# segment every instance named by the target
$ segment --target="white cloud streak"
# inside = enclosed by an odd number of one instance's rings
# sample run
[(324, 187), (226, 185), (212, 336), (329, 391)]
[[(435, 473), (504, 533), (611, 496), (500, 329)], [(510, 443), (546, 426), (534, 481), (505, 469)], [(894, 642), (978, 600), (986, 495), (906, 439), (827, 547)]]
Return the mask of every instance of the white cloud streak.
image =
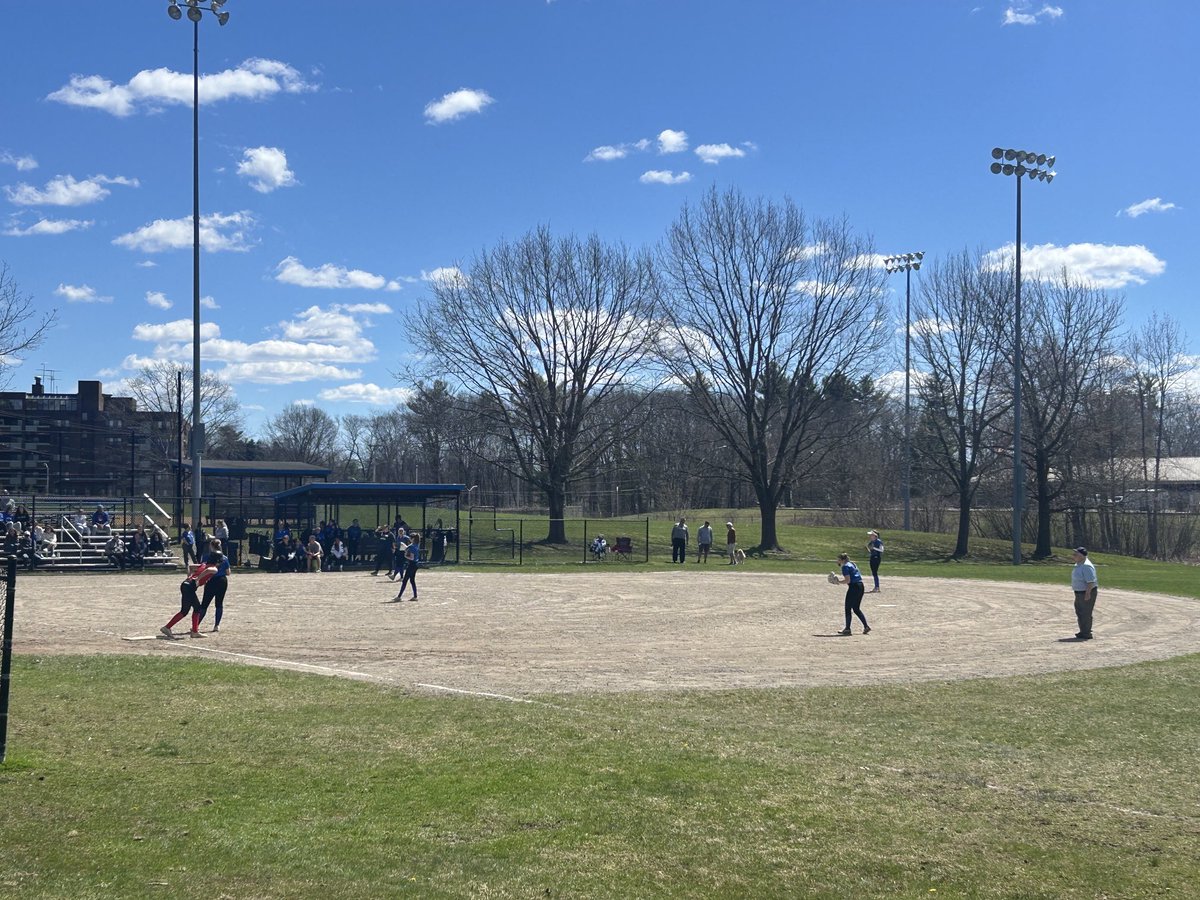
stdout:
[(1164, 212), (1178, 208), (1174, 202), (1165, 202), (1159, 197), (1155, 197), (1131, 205), (1118, 212), (1118, 216), (1124, 215), (1132, 218), (1136, 218), (1147, 213), (1156, 212)]
[[(1042, 280), (1054, 279), (1065, 269), (1069, 276), (1088, 282), (1101, 289), (1119, 289), (1131, 284), (1144, 285), (1148, 279), (1164, 272), (1167, 264), (1143, 245), (1108, 245), (1092, 243), (1077, 243), (1064, 246), (1046, 244), (1022, 247), (1022, 270), (1025, 275)], [(1009, 244), (985, 255), (985, 264), (996, 267), (1013, 265), (1014, 245)]]
[(349, 269), (330, 263), (324, 264), (313, 270), (303, 265), (297, 258), (290, 256), (282, 260), (276, 267), (276, 280), (280, 282), (308, 288), (377, 290), (398, 291), (402, 287), (397, 281), (359, 269)]
[(336, 402), (366, 404), (376, 406), (391, 406), (409, 401), (415, 392), (411, 389), (403, 387), (385, 388), (375, 384), (358, 382), (323, 390), (318, 393), (318, 398), (327, 402)]
[[(140, 110), (150, 111), (170, 105), (191, 105), (193, 97), (193, 74), (160, 68), (140, 71), (124, 84), (116, 84), (98, 75), (73, 75), (67, 85), (48, 95), (47, 99), (73, 106), (98, 109), (119, 117), (126, 117)], [(295, 94), (316, 90), (315, 86), (306, 81), (296, 69), (282, 62), (266, 59), (248, 59), (235, 68), (199, 77), (199, 96), (202, 106), (233, 99), (263, 100), (285, 93)]]
[(97, 202), (109, 196), (111, 192), (105, 185), (114, 184), (135, 187), (139, 186), (138, 179), (121, 176), (110, 177), (98, 174), (78, 181), (71, 174), (50, 179), (42, 190), (25, 183), (18, 183), (15, 188), (5, 186), (5, 193), (11, 203), (24, 206), (48, 205), (57, 206), (79, 206)]
[(463, 88), (443, 95), (440, 99), (428, 103), (423, 111), (427, 123), (438, 124), (455, 121), (467, 115), (480, 113), (485, 107), (496, 101), (484, 90)]
[(1029, 3), (1020, 3), (1007, 7), (1001, 25), (1017, 25), (1030, 26), (1038, 24), (1043, 20), (1056, 20), (1064, 15), (1064, 11), (1061, 7), (1045, 5), (1039, 10), (1030, 12)]
[(173, 304), (165, 295), (162, 291), (146, 291), (145, 296), (145, 301), (151, 306), (159, 309), (166, 310), (172, 308)]
[(686, 171), (681, 172), (677, 175), (671, 171), (657, 170), (648, 170), (640, 176), (639, 181), (644, 184), (657, 184), (672, 185), (686, 183), (692, 179), (692, 174)]
[[(147, 253), (154, 253), (193, 246), (193, 223), (190, 215), (182, 218), (170, 220), (163, 219), (157, 220), (134, 231), (115, 238), (112, 244)], [(256, 222), (250, 212), (242, 211), (230, 214), (214, 213), (200, 217), (200, 245), (208, 252), (230, 251), (243, 252), (250, 248), (251, 240), (248, 232)]]
[(694, 152), (705, 164), (717, 164), (723, 159), (745, 157), (746, 151), (740, 148), (736, 148), (727, 143), (719, 144), (706, 144), (698, 146)]
[(94, 224), (94, 220), (85, 220), (67, 219), (63, 220), (41, 219), (32, 225), (22, 228), (18, 223), (14, 222), (2, 233), (7, 236), (20, 237), (46, 235), (58, 235), (72, 231), (90, 228)]
[(60, 283), (53, 293), (57, 296), (63, 297), (69, 303), (109, 303), (114, 299), (110, 296), (99, 296), (92, 287), (86, 284), (78, 286)]
[(237, 174), (248, 180), (252, 188), (261, 193), (269, 193), (280, 188), (292, 186), (298, 183), (293, 171), (289, 169), (285, 152), (279, 148), (262, 146), (245, 150), (237, 168)]
[(19, 171), (29, 171), (37, 168), (38, 164), (35, 158), (27, 155), (23, 156), (18, 156), (7, 150), (2, 150), (0, 153), (0, 164), (10, 165), (15, 167)]

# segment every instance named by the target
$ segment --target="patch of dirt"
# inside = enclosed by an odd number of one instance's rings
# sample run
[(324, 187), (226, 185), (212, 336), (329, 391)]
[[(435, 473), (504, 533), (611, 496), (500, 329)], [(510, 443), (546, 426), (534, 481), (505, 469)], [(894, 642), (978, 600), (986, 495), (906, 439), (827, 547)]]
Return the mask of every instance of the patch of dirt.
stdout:
[(764, 574), (717, 565), (643, 574), (614, 566), (578, 574), (480, 573), (449, 569), (420, 572), (421, 601), (388, 603), (397, 588), (385, 579), (364, 573), (278, 574), (247, 572), (232, 577), (220, 633), (211, 635), (212, 609), (202, 628), (205, 638), (168, 640), (154, 635), (178, 608), (178, 581), (165, 576), (103, 574), (20, 577), (13, 650), (18, 655), (111, 653), (196, 656), (381, 682), (412, 690), (443, 690), (525, 697), (549, 693), (651, 691), (866, 684), (1002, 676), (1110, 666), (1200, 652), (1200, 601), (1101, 588), (1092, 642), (1061, 642), (1076, 631), (1070, 587), (937, 579), (885, 578), (883, 593), (867, 595), (863, 605), (873, 634), (841, 637), (844, 589), (827, 584), (823, 576)]

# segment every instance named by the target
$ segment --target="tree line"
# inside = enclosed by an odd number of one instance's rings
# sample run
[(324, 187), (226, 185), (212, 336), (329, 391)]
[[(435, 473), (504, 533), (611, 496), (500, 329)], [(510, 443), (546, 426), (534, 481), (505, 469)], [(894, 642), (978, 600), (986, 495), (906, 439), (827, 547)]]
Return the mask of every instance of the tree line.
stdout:
[[(549, 542), (566, 540), (562, 518), (572, 508), (607, 516), (677, 509), (758, 507), (764, 551), (778, 550), (778, 510), (803, 506), (853, 510), (885, 528), (897, 521), (905, 463), (903, 378), (904, 314), (886, 301), (885, 273), (871, 239), (844, 220), (810, 218), (797, 204), (713, 189), (683, 209), (656, 248), (637, 248), (538, 229), (481, 251), (455, 275), (436, 280), (409, 337), (422, 361), (398, 374), (414, 386), (411, 399), (391, 410), (338, 416), (313, 405), (292, 405), (270, 419), (256, 438), (244, 435), (232, 390), (211, 377), (203, 388), (212, 457), (297, 459), (329, 466), (341, 480), (478, 484), (477, 504), (546, 509)], [(1023, 281), (1022, 446), (1035, 557), (1050, 555), (1056, 520), (1065, 540), (1165, 557), (1181, 552), (1176, 536), (1164, 537), (1164, 504), (1152, 492), (1166, 458), (1200, 455), (1200, 402), (1185, 389), (1193, 365), (1180, 324), (1158, 313), (1137, 329), (1123, 328), (1124, 298), (1061, 271)], [(1015, 284), (1011, 265), (979, 250), (966, 249), (926, 262), (914, 288), (909, 334), (912, 352), (911, 479), (918, 526), (955, 532), (955, 557), (968, 555), (973, 534), (1000, 535), (1011, 506)], [(153, 387), (166, 381), (165, 370), (142, 372), (139, 401), (150, 408), (173, 409), (176, 400)], [(1136, 530), (1121, 510), (1137, 505)]]

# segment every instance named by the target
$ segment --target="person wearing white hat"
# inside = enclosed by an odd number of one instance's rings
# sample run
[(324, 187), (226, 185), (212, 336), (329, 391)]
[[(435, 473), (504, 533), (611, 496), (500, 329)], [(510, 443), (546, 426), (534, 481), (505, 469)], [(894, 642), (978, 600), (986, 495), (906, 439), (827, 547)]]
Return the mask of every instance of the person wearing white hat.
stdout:
[(866, 545), (869, 552), (869, 564), (874, 583), (871, 593), (880, 592), (880, 582), (878, 572), (884, 550), (884, 545), (877, 531), (871, 530), (866, 533), (869, 539)]
[(727, 551), (730, 565), (737, 565), (736, 551), (737, 549), (736, 531), (731, 521), (726, 522), (727, 534)]

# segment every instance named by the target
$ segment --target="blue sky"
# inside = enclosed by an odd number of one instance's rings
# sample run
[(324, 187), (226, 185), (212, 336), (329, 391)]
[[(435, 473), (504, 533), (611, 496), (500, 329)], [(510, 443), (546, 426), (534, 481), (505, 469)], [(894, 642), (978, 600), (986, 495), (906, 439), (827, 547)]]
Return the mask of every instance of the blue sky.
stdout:
[[(1071, 269), (1125, 294), (1130, 327), (1157, 310), (1181, 320), (1194, 353), (1200, 333), (1195, 104), (1200, 82), (1192, 45), (1200, 29), (1200, 3), (1160, 2), (811, 2), (600, 0), (497, 0), (393, 3), (229, 0), (226, 28), (209, 15), (201, 24), (201, 210), (206, 223), (202, 269), (204, 364), (232, 380), (252, 431), (290, 401), (315, 402), (335, 414), (387, 407), (404, 395), (394, 376), (415, 354), (403, 327), (440, 271), (468, 262), (474, 251), (542, 224), (641, 246), (657, 242), (682, 205), (713, 185), (796, 201), (814, 216), (845, 216), (885, 253), (1000, 248), (1014, 239), (1014, 180), (989, 174), (990, 148), (998, 144), (1057, 155), (1057, 179), (1024, 189), (1026, 262)], [(23, 388), (45, 364), (63, 391), (90, 377), (117, 391), (146, 358), (191, 359), (191, 24), (167, 17), (167, 0), (120, 4), (5, 4), (5, 89), (0, 95), (0, 258), (41, 307), (58, 307), (61, 324), (15, 372), (11, 387)]]

